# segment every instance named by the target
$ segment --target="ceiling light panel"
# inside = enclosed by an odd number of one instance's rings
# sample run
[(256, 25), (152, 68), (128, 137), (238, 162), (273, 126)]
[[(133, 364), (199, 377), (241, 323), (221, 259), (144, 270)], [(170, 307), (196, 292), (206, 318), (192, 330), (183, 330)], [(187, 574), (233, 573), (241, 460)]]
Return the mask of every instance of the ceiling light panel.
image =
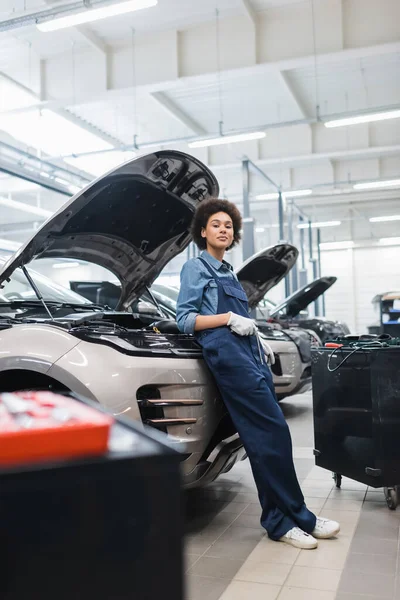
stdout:
[(322, 243), (320, 244), (320, 248), (325, 250), (332, 249), (332, 250), (337, 249), (349, 249), (354, 247), (354, 241), (342, 241), (338, 242), (332, 242)]
[[(330, 221), (326, 222), (312, 222), (311, 225), (312, 228), (316, 228), (333, 227), (341, 225), (341, 221)], [(309, 228), (309, 227), (308, 223), (301, 223), (296, 226), (300, 229), (305, 229)]]
[(394, 179), (392, 180), (387, 180), (368, 182), (356, 184), (352, 187), (357, 190), (380, 189), (394, 187), (400, 187), (400, 179)]
[(380, 238), (379, 242), (383, 245), (396, 245), (400, 244), (400, 237), (390, 237), (388, 238)]
[(348, 126), (360, 124), (365, 123), (374, 122), (392, 119), (400, 118), (400, 110), (394, 110), (390, 111), (386, 111), (382, 112), (359, 115), (352, 117), (340, 119), (335, 119), (324, 123), (326, 128), (332, 128), (344, 126)]
[(24, 113), (0, 116), (0, 129), (7, 133), (28, 146), (41, 150), (51, 155), (68, 155), (79, 152), (87, 152), (99, 150), (111, 149), (112, 145), (99, 137), (50, 110), (46, 109), (41, 111), (31, 111)]
[(385, 216), (373, 217), (369, 218), (369, 220), (371, 223), (378, 222), (382, 222), (399, 221), (400, 219), (400, 215), (391, 215), (389, 216)]
[[(307, 196), (313, 193), (311, 189), (304, 189), (301, 190), (282, 191), (282, 196), (287, 198)], [(255, 195), (257, 200), (269, 200), (278, 199), (279, 195), (277, 192), (271, 193)]]
[(255, 140), (264, 138), (266, 136), (265, 132), (252, 132), (250, 133), (246, 133), (234, 135), (226, 135), (220, 136), (216, 138), (212, 138), (194, 141), (189, 143), (188, 146), (191, 148), (196, 148), (214, 146), (222, 145), (241, 142)]
[(49, 32), (58, 30), (108, 18), (133, 12), (147, 8), (157, 6), (157, 0), (129, 0), (127, 1), (96, 8), (89, 8), (81, 12), (45, 21), (37, 24), (37, 28), (43, 32)]

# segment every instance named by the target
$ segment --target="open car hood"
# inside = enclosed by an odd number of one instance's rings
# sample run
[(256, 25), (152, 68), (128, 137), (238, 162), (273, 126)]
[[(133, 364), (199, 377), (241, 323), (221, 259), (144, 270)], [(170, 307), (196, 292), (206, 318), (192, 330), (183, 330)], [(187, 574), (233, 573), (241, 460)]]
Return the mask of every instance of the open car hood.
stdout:
[(285, 316), (290, 317), (296, 317), (301, 311), (305, 309), (320, 296), (324, 293), (336, 282), (337, 278), (335, 277), (321, 277), (306, 285), (292, 294), (286, 299), (270, 313), (271, 317)]
[(37, 258), (71, 258), (84, 260), (100, 265), (113, 273), (121, 283), (121, 295), (117, 308), (126, 308), (136, 299), (142, 290), (153, 282), (167, 263), (191, 242), (189, 229), (194, 211), (199, 202), (211, 196), (218, 196), (219, 188), (216, 178), (208, 168), (194, 157), (177, 151), (167, 150), (157, 152), (131, 160), (92, 182), (63, 205), (8, 261), (0, 271), (0, 284), (11, 275), (16, 268), (24, 265)]
[(289, 244), (283, 243), (279, 243), (272, 247), (267, 248), (255, 254), (244, 262), (236, 271), (237, 276), (243, 287), (247, 295), (250, 309), (255, 308), (269, 290), (279, 283), (289, 272), (294, 265), (299, 254), (297, 248)]

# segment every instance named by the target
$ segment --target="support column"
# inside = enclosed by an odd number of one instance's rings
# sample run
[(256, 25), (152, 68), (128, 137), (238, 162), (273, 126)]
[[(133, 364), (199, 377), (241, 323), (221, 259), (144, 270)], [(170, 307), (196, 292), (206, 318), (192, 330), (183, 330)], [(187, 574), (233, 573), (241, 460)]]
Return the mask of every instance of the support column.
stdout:
[[(300, 228), (300, 248), (301, 268), (299, 271), (299, 286), (300, 288), (304, 287), (307, 283), (307, 271), (305, 265), (305, 241), (304, 228)], [(304, 218), (300, 214), (299, 219), (299, 223), (302, 224), (304, 223)]]
[(278, 196), (278, 206), (279, 228), (279, 240), (282, 241), (284, 240), (284, 210), (283, 199), (281, 191), (279, 191)]
[[(312, 264), (313, 282), (318, 276), (318, 263), (317, 259), (313, 257), (313, 249), (312, 228), (312, 224), (310, 219), (308, 223), (309, 243), (309, 249), (310, 263)], [(318, 298), (314, 303), (314, 308), (315, 316), (320, 316), (319, 302)]]
[[(322, 276), (321, 255), (321, 247), (320, 249), (321, 241), (321, 232), (319, 228), (317, 230), (317, 240), (318, 262), (318, 272), (319, 272), (318, 276), (320, 277)], [(323, 294), (322, 297), (321, 301), (322, 307), (322, 316), (326, 316), (325, 294)]]
[[(279, 189), (278, 198), (278, 202), (279, 224), (279, 241), (284, 241), (285, 234), (284, 233), (284, 210), (283, 199), (281, 191)], [(291, 290), (290, 281), (290, 277), (288, 274), (285, 278), (285, 297), (287, 298), (290, 294), (290, 288)], [(289, 231), (289, 236), (291, 236), (291, 224), (290, 222)]]
[[(293, 224), (294, 210), (294, 205), (292, 200), (289, 208), (288, 217), (288, 239), (289, 243), (293, 244), (294, 237), (293, 233), (293, 229), (294, 223)], [(297, 260), (296, 262), (291, 270), (290, 275), (290, 293), (295, 292), (298, 288), (298, 265)]]
[(243, 260), (245, 260), (252, 256), (255, 252), (254, 233), (254, 219), (250, 215), (250, 202), (249, 198), (250, 192), (250, 183), (249, 160), (242, 160), (242, 173), (243, 195)]

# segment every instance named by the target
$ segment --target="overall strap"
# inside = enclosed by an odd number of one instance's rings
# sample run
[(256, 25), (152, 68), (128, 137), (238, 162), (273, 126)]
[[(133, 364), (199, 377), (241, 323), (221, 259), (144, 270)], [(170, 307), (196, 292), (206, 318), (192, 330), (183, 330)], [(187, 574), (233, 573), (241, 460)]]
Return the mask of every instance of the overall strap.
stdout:
[(201, 256), (197, 257), (204, 265), (209, 272), (211, 276), (215, 279), (218, 284), (219, 282), (219, 277), (216, 273), (211, 267), (206, 260), (204, 260)]

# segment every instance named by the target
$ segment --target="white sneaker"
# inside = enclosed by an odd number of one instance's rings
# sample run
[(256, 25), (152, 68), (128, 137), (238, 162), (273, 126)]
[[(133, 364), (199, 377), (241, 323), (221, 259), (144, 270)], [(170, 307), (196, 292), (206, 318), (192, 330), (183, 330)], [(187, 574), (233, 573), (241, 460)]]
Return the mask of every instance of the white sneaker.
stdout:
[(295, 527), (288, 531), (285, 535), (281, 537), (279, 541), (287, 543), (297, 548), (304, 549), (312, 549), (317, 548), (318, 544), (317, 540), (311, 535), (306, 533), (298, 527)]
[(317, 517), (316, 525), (314, 530), (313, 530), (312, 534), (315, 538), (322, 539), (327, 539), (335, 536), (340, 530), (340, 526), (338, 522), (320, 517)]

